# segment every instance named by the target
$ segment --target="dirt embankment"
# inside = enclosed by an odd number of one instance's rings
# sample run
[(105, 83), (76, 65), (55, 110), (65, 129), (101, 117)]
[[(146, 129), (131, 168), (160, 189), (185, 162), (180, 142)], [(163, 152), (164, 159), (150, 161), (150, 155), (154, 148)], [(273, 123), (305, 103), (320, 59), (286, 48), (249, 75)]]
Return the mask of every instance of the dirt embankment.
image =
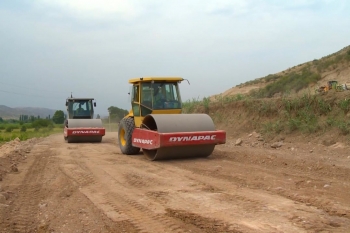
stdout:
[[(117, 144), (117, 133), (107, 133), (102, 143), (85, 143), (69, 144), (64, 142), (61, 135), (53, 135), (47, 138), (9, 144), (5, 148), (17, 148), (2, 155), (0, 162), (3, 176), (0, 182), (0, 232), (246, 232), (347, 232), (350, 227), (350, 160), (349, 147), (338, 142), (328, 146), (311, 142), (296, 142), (291, 138), (280, 138), (276, 143), (268, 142), (259, 134), (255, 132), (241, 133), (240, 138), (228, 134), (227, 143), (216, 147), (214, 153), (207, 158), (174, 160), (153, 162), (146, 159), (142, 154), (135, 156), (122, 155)], [(12, 164), (16, 164), (16, 169), (11, 169)]]

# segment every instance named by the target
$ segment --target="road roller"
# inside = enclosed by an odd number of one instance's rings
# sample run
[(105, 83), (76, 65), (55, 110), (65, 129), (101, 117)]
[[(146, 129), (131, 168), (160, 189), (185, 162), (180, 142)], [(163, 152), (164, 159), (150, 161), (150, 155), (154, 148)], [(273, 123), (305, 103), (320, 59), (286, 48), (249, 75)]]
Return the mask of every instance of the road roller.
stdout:
[(105, 129), (102, 125), (102, 119), (94, 119), (94, 107), (96, 107), (96, 102), (94, 102), (94, 98), (73, 98), (71, 95), (71, 98), (67, 98), (65, 103), (67, 110), (67, 118), (64, 123), (64, 138), (68, 143), (81, 142), (101, 142), (102, 138), (105, 134)]
[(186, 79), (179, 77), (143, 77), (130, 79), (129, 82), (132, 85), (130, 94), (131, 98), (131, 109), (127, 115), (119, 122), (118, 133), (119, 146), (122, 153), (128, 155), (132, 155), (139, 154), (141, 149), (143, 153), (148, 159), (153, 161), (158, 160), (198, 157), (206, 157), (211, 155), (216, 145), (226, 143), (226, 132), (222, 130), (216, 130), (213, 122), (210, 116), (206, 114), (182, 114), (182, 105), (179, 88), (179, 84)]

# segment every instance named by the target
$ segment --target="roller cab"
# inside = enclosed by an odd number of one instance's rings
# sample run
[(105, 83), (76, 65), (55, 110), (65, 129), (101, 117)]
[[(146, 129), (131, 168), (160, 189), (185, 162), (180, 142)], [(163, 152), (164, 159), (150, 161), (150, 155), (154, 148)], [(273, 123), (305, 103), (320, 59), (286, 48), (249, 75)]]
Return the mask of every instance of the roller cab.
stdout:
[(102, 125), (102, 119), (93, 119), (94, 113), (94, 108), (96, 105), (93, 98), (75, 98), (71, 97), (66, 100), (66, 104), (68, 116), (68, 119), (65, 120), (64, 127), (64, 138), (68, 143), (75, 142), (101, 142), (102, 138), (105, 134), (105, 129)]
[(213, 152), (215, 145), (226, 143), (226, 132), (222, 130), (216, 130), (213, 122), (209, 115), (205, 114), (182, 114), (182, 104), (179, 89), (179, 84), (185, 79), (178, 77), (146, 77), (128, 80), (132, 84), (131, 99), (132, 108), (127, 116), (122, 119), (119, 125), (118, 134), (119, 145), (122, 153), (129, 155), (138, 154), (141, 149), (148, 159), (153, 160), (198, 157), (207, 157)]

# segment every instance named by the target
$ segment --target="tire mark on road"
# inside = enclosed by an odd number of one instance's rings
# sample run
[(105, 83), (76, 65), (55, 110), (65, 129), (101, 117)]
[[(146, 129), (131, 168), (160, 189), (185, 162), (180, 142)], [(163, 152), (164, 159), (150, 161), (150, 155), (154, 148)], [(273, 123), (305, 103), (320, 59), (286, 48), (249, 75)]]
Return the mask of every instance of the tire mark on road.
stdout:
[(8, 207), (10, 207), (8, 215), (4, 222), (6, 227), (6, 232), (32, 232), (36, 230), (36, 214), (39, 210), (39, 204), (41, 199), (43, 183), (42, 184), (43, 173), (40, 171), (44, 170), (48, 162), (49, 154), (49, 148), (45, 148), (43, 152), (39, 153), (35, 151), (40, 151), (47, 145), (39, 145), (41, 146), (40, 150), (38, 149), (33, 149), (30, 155), (34, 157), (34, 160), (30, 167), (26, 172), (26, 174), (23, 180), (17, 187), (17, 196), (13, 203)]
[[(108, 217), (109, 217), (113, 220), (120, 221), (124, 221), (126, 220), (130, 222), (138, 229), (142, 232), (182, 232), (180, 225), (175, 224), (173, 219), (158, 214), (154, 214), (151, 210), (138, 203), (135, 199), (125, 198), (125, 192), (121, 193), (116, 193), (114, 188), (112, 192), (106, 185), (102, 186), (96, 180), (91, 170), (82, 161), (76, 161), (77, 157), (77, 153), (68, 163), (62, 167), (63, 172), (73, 180), (81, 187), (80, 191), (90, 199), (93, 203), (104, 211)], [(133, 178), (132, 186), (137, 183), (137, 178)], [(104, 174), (109, 176), (108, 173), (104, 173)], [(108, 180), (108, 177), (103, 178)]]

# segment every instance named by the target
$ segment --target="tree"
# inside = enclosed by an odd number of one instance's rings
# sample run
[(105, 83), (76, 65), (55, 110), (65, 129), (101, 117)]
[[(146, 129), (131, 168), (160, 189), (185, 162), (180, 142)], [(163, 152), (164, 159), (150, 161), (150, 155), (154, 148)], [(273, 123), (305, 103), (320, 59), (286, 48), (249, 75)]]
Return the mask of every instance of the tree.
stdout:
[(54, 114), (52, 118), (52, 121), (57, 124), (63, 124), (65, 119), (64, 114), (65, 113), (61, 110), (57, 110)]
[(32, 114), (30, 117), (30, 122), (34, 122), (35, 120), (35, 118)]
[(117, 119), (115, 120), (120, 121), (124, 116), (128, 114), (128, 111), (114, 106), (112, 106), (108, 108), (109, 114), (111, 119)]

